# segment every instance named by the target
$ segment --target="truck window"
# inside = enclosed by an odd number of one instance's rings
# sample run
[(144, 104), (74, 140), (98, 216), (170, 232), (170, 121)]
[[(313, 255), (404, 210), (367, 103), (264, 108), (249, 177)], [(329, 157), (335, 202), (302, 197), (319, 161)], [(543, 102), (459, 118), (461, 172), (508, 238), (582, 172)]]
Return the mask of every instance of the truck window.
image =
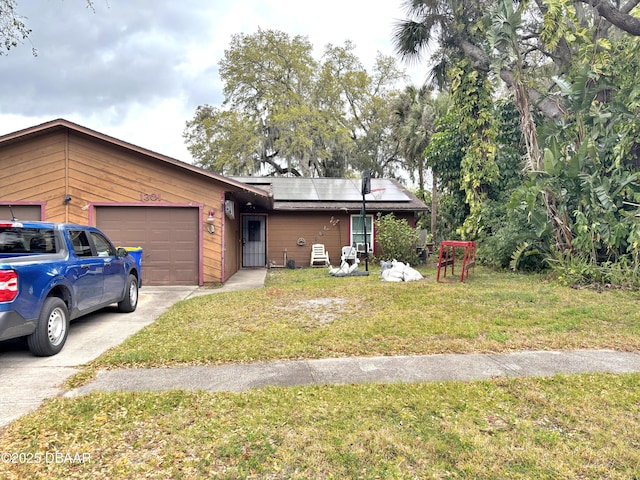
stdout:
[(34, 235), (30, 235), (29, 244), (29, 251), (36, 253), (55, 253), (56, 251), (55, 240), (53, 231), (49, 229), (40, 229), (34, 232), (30, 232)]
[(27, 249), (25, 241), (22, 233), (22, 229), (18, 228), (0, 228), (0, 251), (11, 253), (26, 253)]
[(95, 232), (90, 232), (90, 234), (97, 252), (97, 256), (104, 257), (115, 256), (115, 253), (109, 241), (107, 241), (105, 237)]
[(90, 257), (93, 255), (89, 241), (85, 231), (79, 231), (73, 230), (69, 232), (69, 236), (72, 242), (73, 248), (76, 256), (81, 257)]
[(10, 253), (55, 253), (57, 250), (54, 234), (52, 229), (16, 227), (0, 227), (0, 251)]

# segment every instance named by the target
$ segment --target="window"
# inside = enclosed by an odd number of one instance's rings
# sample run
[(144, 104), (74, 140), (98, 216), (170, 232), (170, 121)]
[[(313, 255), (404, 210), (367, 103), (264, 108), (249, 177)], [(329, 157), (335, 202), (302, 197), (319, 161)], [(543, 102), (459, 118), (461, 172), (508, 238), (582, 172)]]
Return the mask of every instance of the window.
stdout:
[(115, 250), (107, 239), (103, 236), (95, 232), (77, 231), (70, 231), (69, 233), (76, 256), (81, 257), (89, 257), (94, 256), (88, 236), (89, 234), (96, 250), (96, 256), (101, 257), (106, 257), (115, 256)]
[(98, 257), (105, 257), (116, 256), (110, 243), (106, 238), (99, 234), (95, 232), (90, 232), (91, 237), (95, 246)]
[(69, 233), (72, 243), (75, 254), (79, 257), (92, 257), (92, 252), (91, 247), (85, 231), (70, 231)]
[(0, 251), (10, 253), (20, 254), (27, 253), (54, 253), (57, 251), (55, 237), (52, 229), (47, 229), (15, 227), (0, 227)]
[[(351, 245), (355, 245), (358, 251), (364, 252), (365, 250), (364, 246), (365, 242), (364, 234), (363, 221), (362, 215), (352, 215), (350, 219), (351, 221), (350, 231), (351, 233), (350, 237)], [(366, 227), (366, 242), (368, 245), (368, 249), (369, 253), (373, 252), (373, 240), (374, 236), (373, 227), (373, 215), (366, 215), (364, 219), (365, 220), (364, 227)]]

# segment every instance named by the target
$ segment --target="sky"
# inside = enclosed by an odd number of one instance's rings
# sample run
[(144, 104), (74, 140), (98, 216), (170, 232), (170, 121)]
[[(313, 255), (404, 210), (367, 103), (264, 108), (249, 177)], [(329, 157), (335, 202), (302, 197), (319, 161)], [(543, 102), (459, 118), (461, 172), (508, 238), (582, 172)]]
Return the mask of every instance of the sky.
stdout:
[[(394, 55), (392, 40), (394, 23), (406, 17), (402, 8), (403, 0), (325, 0), (321, 2), (286, 0), (93, 0), (94, 9), (88, 8), (85, 0), (17, 0), (18, 12), (32, 32), (26, 41), (0, 58), (0, 135), (61, 118), (144, 148), (190, 163), (192, 159), (182, 137), (187, 122), (193, 118), (197, 106), (206, 104), (220, 106), (223, 100), (218, 65), (234, 34), (254, 34), (260, 29), (279, 30), (293, 36), (304, 35), (314, 47), (314, 54), (319, 60), (326, 44), (341, 45), (348, 39), (356, 45), (355, 53), (368, 71), (372, 71), (376, 54)], [(418, 64), (408, 65), (399, 63), (417, 86), (426, 76), (428, 67)]]

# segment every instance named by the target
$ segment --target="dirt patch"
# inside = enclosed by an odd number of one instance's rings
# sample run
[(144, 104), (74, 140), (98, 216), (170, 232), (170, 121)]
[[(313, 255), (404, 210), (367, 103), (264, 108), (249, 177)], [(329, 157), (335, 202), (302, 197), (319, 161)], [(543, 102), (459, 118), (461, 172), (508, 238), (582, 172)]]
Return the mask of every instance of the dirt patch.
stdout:
[(292, 310), (299, 314), (297, 317), (303, 325), (309, 328), (327, 325), (340, 318), (345, 315), (345, 308), (347, 304), (347, 300), (343, 298), (318, 298), (314, 299), (295, 301), (285, 309)]

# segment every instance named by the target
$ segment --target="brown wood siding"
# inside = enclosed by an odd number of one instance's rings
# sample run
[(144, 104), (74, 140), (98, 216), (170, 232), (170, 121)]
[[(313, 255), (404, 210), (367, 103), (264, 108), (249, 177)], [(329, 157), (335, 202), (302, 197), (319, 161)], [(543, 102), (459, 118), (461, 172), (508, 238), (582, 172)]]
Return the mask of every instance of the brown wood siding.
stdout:
[[(221, 218), (223, 189), (205, 178), (176, 166), (164, 164), (132, 151), (100, 142), (72, 132), (70, 136), (69, 149), (69, 182), (73, 186), (71, 195), (78, 198), (80, 202), (74, 202), (73, 219), (78, 217), (86, 223), (86, 212), (81, 208), (89, 201), (93, 203), (112, 203), (137, 204), (149, 206), (158, 205), (203, 205), (202, 214), (203, 229), (206, 229), (209, 210), (214, 209), (214, 226), (217, 232), (221, 232)], [(203, 263), (203, 282), (208, 283), (220, 282), (222, 274), (221, 261), (222, 250), (221, 235), (205, 233), (203, 237), (202, 253)]]
[(65, 192), (65, 135), (59, 133), (50, 135), (35, 137), (32, 141), (15, 143), (7, 145), (0, 149), (0, 200), (4, 202), (16, 201), (46, 202), (46, 214), (50, 217), (52, 210), (55, 214), (56, 207), (63, 210), (63, 199)]
[[(307, 212), (303, 213), (291, 212), (280, 212), (269, 215), (267, 221), (267, 259), (269, 264), (274, 263), (279, 266), (283, 266), (285, 248), (287, 252), (287, 259), (295, 261), (296, 267), (309, 267), (312, 243), (323, 243), (329, 254), (330, 260), (333, 265), (339, 265), (342, 246), (347, 244), (349, 237), (349, 216), (345, 214), (334, 214), (322, 212)], [(304, 245), (298, 245), (298, 239), (304, 240)]]
[[(225, 226), (224, 264), (225, 268), (225, 281), (240, 269), (241, 264), (240, 219), (239, 208), (236, 202), (234, 205), (235, 218), (231, 219), (225, 216), (224, 220)], [(225, 215), (222, 211), (220, 214)]]
[[(267, 255), (269, 264), (274, 263), (278, 266), (283, 266), (284, 251), (286, 248), (288, 260), (294, 260), (297, 267), (309, 267), (312, 243), (323, 243), (329, 254), (330, 261), (333, 266), (339, 266), (342, 248), (350, 243), (350, 222), (351, 214), (340, 212), (283, 212), (278, 212), (269, 216), (267, 222)], [(414, 215), (410, 213), (397, 213), (396, 218), (406, 219), (411, 226), (415, 226)], [(374, 216), (374, 222), (377, 217), (377, 211), (369, 211), (366, 213)], [(301, 247), (297, 243), (298, 239), (304, 239), (305, 244)]]
[[(164, 162), (129, 149), (88, 136), (70, 129), (62, 128), (29, 137), (25, 140), (9, 142), (0, 146), (0, 202), (29, 201), (45, 203), (45, 220), (86, 224), (94, 222), (92, 205), (190, 205), (202, 208), (204, 236), (202, 244), (203, 282), (208, 283), (220, 282), (222, 278), (222, 233), (223, 197), (226, 185), (179, 166)], [(215, 211), (214, 220), (215, 234), (206, 233), (208, 213), (211, 208)], [(68, 192), (73, 198), (68, 205), (63, 204), (64, 197)]]

